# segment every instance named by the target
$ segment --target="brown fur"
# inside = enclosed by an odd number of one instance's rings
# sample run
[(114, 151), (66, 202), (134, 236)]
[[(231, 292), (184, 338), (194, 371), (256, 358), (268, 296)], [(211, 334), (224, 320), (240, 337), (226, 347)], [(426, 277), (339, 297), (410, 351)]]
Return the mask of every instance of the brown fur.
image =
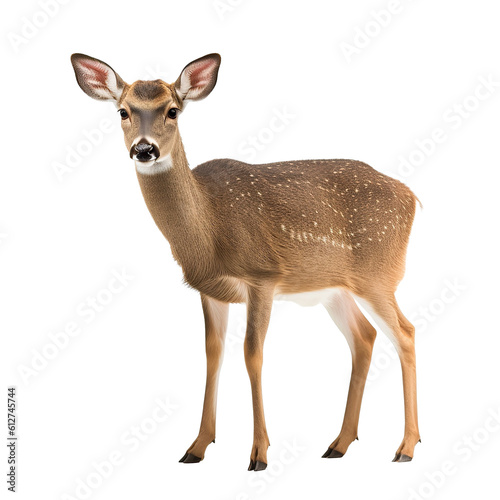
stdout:
[(139, 174), (140, 185), (152, 216), (171, 245), (174, 255), (182, 267), (187, 283), (214, 298), (231, 302), (240, 302), (244, 299), (237, 294), (228, 298), (225, 285), (227, 277), (249, 282), (258, 282), (261, 278), (272, 279), (282, 293), (296, 293), (332, 287), (345, 287), (358, 294), (370, 287), (384, 283), (388, 291), (394, 292), (404, 273), (405, 255), (415, 210), (416, 197), (405, 185), (376, 171), (364, 163), (346, 160), (314, 160), (251, 165), (233, 160), (213, 160), (189, 171), (180, 140), (173, 152), (175, 167), (164, 173), (153, 176)]

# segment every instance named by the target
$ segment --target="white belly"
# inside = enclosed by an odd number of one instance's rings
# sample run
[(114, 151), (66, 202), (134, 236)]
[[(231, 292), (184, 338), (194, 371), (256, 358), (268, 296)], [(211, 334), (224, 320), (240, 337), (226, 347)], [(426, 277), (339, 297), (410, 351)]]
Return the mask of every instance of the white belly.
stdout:
[(334, 296), (340, 293), (340, 289), (336, 288), (328, 288), (315, 291), (292, 294), (282, 294), (278, 292), (274, 297), (274, 300), (282, 300), (291, 301), (305, 307), (314, 306), (320, 304), (325, 304), (329, 303)]

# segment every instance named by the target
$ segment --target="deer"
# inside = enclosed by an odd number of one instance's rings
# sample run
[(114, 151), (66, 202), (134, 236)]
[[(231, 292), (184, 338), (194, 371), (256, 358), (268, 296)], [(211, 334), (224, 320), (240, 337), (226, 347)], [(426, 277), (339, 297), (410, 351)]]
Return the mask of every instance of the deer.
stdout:
[[(70, 57), (77, 82), (86, 94), (96, 100), (112, 102), (118, 109), (127, 150), (134, 164), (141, 191), (147, 207), (157, 226), (169, 243), (173, 257), (181, 267), (186, 284), (200, 293), (205, 325), (206, 381), (201, 423), (197, 437), (180, 460), (184, 464), (201, 462), (209, 444), (215, 441), (218, 382), (223, 356), (230, 303), (246, 303), (247, 316), (243, 352), (251, 387), (253, 414), (253, 440), (248, 471), (266, 470), (269, 442), (264, 413), (262, 383), (263, 349), (274, 300), (290, 300), (305, 306), (323, 305), (347, 341), (352, 357), (352, 370), (344, 416), (340, 432), (322, 458), (341, 458), (357, 437), (360, 409), (377, 331), (372, 322), (389, 338), (398, 353), (402, 374), (405, 422), (403, 439), (394, 456), (393, 462), (410, 462), (420, 438), (417, 415), (415, 341), (415, 328), (401, 311), (395, 297), (397, 286), (404, 276), (408, 243), (418, 199), (406, 185), (359, 161), (339, 159), (285, 161), (265, 164), (251, 164), (231, 159), (215, 159), (190, 169), (177, 124), (188, 103), (206, 98), (215, 87), (221, 61), (220, 54), (212, 53), (186, 64), (175, 82), (140, 80), (128, 85), (107, 63), (77, 52)], [(372, 323), (367, 319), (362, 309), (371, 317)]]

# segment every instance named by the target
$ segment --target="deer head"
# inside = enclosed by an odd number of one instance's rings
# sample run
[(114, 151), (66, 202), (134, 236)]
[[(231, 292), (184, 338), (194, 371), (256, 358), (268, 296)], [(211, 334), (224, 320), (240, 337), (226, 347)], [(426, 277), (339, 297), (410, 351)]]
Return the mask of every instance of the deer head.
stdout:
[(127, 149), (130, 155), (142, 172), (155, 170), (154, 165), (165, 164), (179, 136), (178, 125), (178, 117), (188, 102), (203, 99), (212, 91), (216, 83), (221, 59), (219, 54), (213, 53), (195, 60), (185, 66), (175, 83), (169, 84), (161, 80), (147, 81), (139, 80), (129, 85), (108, 65), (102, 61), (83, 54), (72, 54), (71, 59), (78, 84), (86, 94), (97, 100), (113, 102), (117, 106)]

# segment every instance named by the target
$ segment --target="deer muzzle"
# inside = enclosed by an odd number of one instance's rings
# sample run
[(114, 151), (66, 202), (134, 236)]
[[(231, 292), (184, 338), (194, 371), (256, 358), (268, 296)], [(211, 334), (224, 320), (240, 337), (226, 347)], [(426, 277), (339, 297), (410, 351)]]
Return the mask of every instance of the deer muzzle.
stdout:
[(156, 144), (152, 143), (145, 139), (141, 139), (138, 143), (133, 146), (130, 151), (130, 156), (133, 160), (141, 162), (149, 162), (154, 161), (160, 156), (160, 152), (158, 147)]

